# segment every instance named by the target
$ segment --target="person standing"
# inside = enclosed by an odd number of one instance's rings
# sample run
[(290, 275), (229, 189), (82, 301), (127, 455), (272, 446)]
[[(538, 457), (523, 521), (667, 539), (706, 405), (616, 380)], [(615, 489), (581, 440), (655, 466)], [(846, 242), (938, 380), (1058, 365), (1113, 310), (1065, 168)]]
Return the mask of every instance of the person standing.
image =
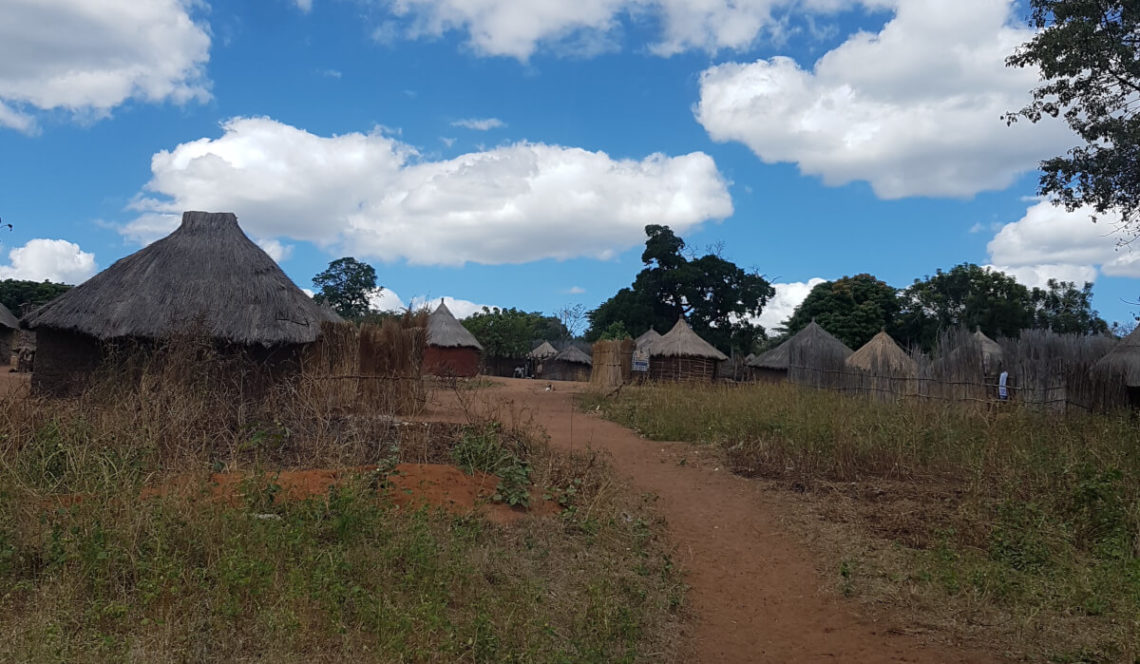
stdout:
[(999, 399), (1003, 401), (1008, 400), (1008, 373), (1006, 370), (1002, 370), (999, 377), (998, 392)]

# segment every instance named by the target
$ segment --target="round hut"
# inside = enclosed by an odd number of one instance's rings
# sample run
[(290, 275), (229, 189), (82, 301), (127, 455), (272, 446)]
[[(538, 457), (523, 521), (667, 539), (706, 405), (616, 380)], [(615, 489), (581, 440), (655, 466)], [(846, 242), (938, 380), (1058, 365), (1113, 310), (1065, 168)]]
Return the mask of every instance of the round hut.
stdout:
[(847, 366), (857, 371), (856, 380), (858, 384), (857, 391), (870, 393), (883, 398), (916, 394), (918, 365), (883, 329), (847, 359)]
[(24, 317), (23, 326), (37, 333), (37, 349), (31, 384), (35, 391), (58, 394), (78, 391), (116, 342), (168, 339), (189, 333), (213, 339), (222, 350), (239, 351), (249, 358), (277, 368), (299, 367), (300, 349), (320, 337), (322, 321), (339, 322), (339, 317), (319, 305), (296, 286), (277, 264), (241, 230), (233, 213), (184, 212), (181, 224), (173, 233), (120, 260), (93, 277)]
[(775, 348), (752, 358), (747, 364), (752, 379), (767, 382), (778, 382), (786, 380), (800, 384), (819, 386), (826, 385), (835, 375), (844, 372), (846, 359), (854, 352), (813, 320), (801, 330)]
[(1137, 328), (1118, 343), (1105, 355), (1090, 368), (1090, 375), (1095, 379), (1110, 382), (1121, 381), (1126, 388), (1129, 402), (1133, 408), (1140, 408), (1140, 327)]
[(719, 362), (727, 360), (727, 356), (697, 335), (682, 317), (670, 331), (653, 342), (649, 349), (650, 359), (650, 378), (654, 380), (677, 381), (711, 381), (715, 379)]
[(537, 377), (542, 377), (545, 367), (545, 363), (558, 355), (557, 349), (547, 341), (544, 340), (540, 345), (535, 348), (528, 354), (527, 358), (531, 365), (531, 374)]
[(478, 374), (482, 351), (482, 347), (474, 336), (454, 316), (441, 300), (440, 304), (428, 318), (427, 343), (424, 353), (423, 370), (426, 374), (444, 377), (472, 377)]
[(576, 345), (571, 344), (553, 358), (545, 363), (544, 368), (543, 379), (586, 382), (590, 380), (592, 365), (592, 358)]
[(19, 328), (19, 321), (4, 304), (0, 304), (0, 357), (4, 363), (14, 366), (16, 363), (12, 361), (12, 357), (16, 338)]

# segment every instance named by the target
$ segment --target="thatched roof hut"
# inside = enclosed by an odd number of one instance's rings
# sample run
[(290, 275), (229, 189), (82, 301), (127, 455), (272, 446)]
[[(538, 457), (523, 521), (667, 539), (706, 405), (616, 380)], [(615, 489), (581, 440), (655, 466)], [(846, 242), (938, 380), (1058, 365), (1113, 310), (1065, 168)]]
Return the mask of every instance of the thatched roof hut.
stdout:
[(427, 343), (424, 354), (423, 369), (425, 373), (438, 376), (467, 377), (475, 376), (478, 372), (481, 359), (482, 347), (473, 334), (460, 323), (441, 300), (439, 305), (428, 318)]
[(570, 344), (553, 358), (544, 364), (543, 378), (555, 380), (589, 381), (592, 364), (592, 358), (576, 345)]
[(38, 332), (38, 350), (32, 386), (58, 392), (80, 372), (87, 372), (100, 362), (101, 342), (120, 340), (155, 340), (189, 332), (197, 333), (232, 347), (279, 349), (315, 342), (321, 334), (321, 322), (341, 320), (301, 291), (269, 256), (243, 233), (233, 213), (184, 212), (181, 224), (172, 234), (122, 259), (95, 276), (25, 316), (21, 324)]
[(884, 330), (877, 334), (869, 341), (847, 359), (847, 366), (867, 371), (888, 372), (893, 375), (904, 375), (910, 377), (917, 375), (917, 364)]
[(534, 349), (528, 354), (528, 358), (537, 361), (542, 361), (550, 359), (558, 355), (558, 352), (548, 341), (544, 341), (539, 346)]
[(7, 364), (14, 364), (11, 360), (16, 335), (19, 329), (19, 323), (15, 316), (2, 304), (0, 304), (0, 363)]
[(841, 371), (853, 351), (814, 321), (775, 348), (754, 357), (746, 364), (752, 369), (751, 376), (756, 379), (774, 381), (788, 379), (798, 383), (818, 385), (828, 377), (824, 373), (830, 371)]
[(652, 327), (635, 339), (635, 346), (637, 350), (648, 353), (654, 342), (660, 339), (663, 336)]
[(718, 363), (727, 360), (727, 356), (696, 334), (683, 318), (679, 318), (672, 330), (651, 344), (650, 351), (650, 379), (684, 381), (693, 380), (702, 381), (715, 379)]
[(1140, 388), (1140, 327), (1137, 328), (1118, 343), (1105, 355), (1092, 366), (1089, 372), (1095, 376), (1108, 376), (1122, 377), (1125, 384), (1128, 388)]

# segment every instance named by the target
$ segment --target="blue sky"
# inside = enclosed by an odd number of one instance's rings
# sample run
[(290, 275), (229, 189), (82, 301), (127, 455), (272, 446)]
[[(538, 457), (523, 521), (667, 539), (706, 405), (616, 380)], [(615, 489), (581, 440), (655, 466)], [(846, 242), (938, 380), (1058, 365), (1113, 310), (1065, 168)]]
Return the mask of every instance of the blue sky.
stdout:
[(769, 326), (786, 316), (816, 281), (867, 271), (896, 286), (965, 261), (996, 266), (1035, 286), (1049, 277), (1095, 281), (1095, 305), (1109, 321), (1131, 319), (1140, 271), (1133, 249), (1118, 248), (1111, 217), (1093, 225), (1085, 212), (1068, 213), (1034, 199), (1036, 163), (1076, 143), (1062, 124), (1005, 126), (999, 115), (1024, 103), (1037, 73), (1006, 69), (1002, 58), (1031, 34), (1021, 21), (1025, 9), (1004, 0), (541, 0), (240, 0), (213, 3), (170, 0), (0, 0), (0, 217), (15, 228), (0, 237), (0, 277), (80, 281), (172, 229), (182, 209), (230, 210), (302, 288), (334, 258), (349, 254), (376, 266), (389, 305), (445, 296), (464, 302), (547, 311), (577, 302), (592, 307), (630, 282), (638, 270), (645, 223), (668, 223), (696, 250), (722, 242), (724, 256), (777, 282), (779, 295), (762, 320)]

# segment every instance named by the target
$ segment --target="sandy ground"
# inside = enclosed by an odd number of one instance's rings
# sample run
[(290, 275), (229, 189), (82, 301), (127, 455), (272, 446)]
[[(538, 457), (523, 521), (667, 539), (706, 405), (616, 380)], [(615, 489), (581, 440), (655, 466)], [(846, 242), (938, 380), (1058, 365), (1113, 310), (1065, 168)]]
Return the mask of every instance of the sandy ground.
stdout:
[[(546, 391), (547, 382), (496, 378), (498, 385), (478, 391), (479, 399), (513, 416), (530, 416), (549, 433), (553, 446), (568, 450), (601, 450), (610, 455), (616, 471), (627, 478), (634, 491), (655, 494), (691, 586), (689, 600), (697, 618), (688, 629), (682, 661), (717, 663), (757, 662), (952, 663), (997, 661), (993, 657), (938, 642), (937, 635), (916, 636), (900, 621), (859, 615), (858, 606), (834, 593), (805, 545), (780, 525), (778, 503), (757, 484), (712, 465), (676, 463), (677, 457), (692, 448), (685, 443), (650, 442), (622, 426), (573, 410), (573, 394), (586, 388), (585, 384), (554, 382), (554, 391)], [(454, 421), (460, 417), (461, 401), (474, 400), (458, 391), (436, 390), (427, 416)]]

